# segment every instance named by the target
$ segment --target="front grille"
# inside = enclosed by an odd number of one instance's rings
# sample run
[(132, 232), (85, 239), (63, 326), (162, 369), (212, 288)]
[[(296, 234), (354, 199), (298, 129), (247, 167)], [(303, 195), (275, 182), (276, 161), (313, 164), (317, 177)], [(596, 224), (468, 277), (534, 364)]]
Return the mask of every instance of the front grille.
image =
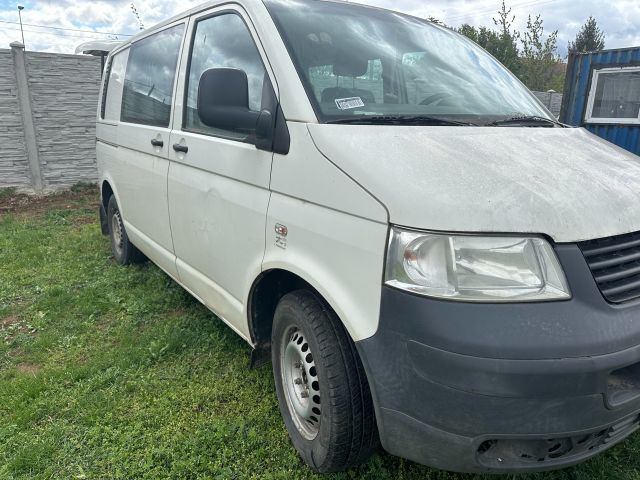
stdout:
[(640, 298), (640, 232), (584, 242), (578, 244), (583, 253), (598, 285), (603, 295), (609, 302), (618, 304), (628, 302)]

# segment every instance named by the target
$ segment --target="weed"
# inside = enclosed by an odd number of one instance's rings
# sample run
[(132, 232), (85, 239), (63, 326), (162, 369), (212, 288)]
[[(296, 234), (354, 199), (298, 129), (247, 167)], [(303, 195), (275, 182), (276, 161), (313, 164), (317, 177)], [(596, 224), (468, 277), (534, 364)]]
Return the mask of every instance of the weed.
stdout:
[(2, 187), (4, 188), (0, 188), (0, 200), (2, 200), (15, 196), (17, 192), (17, 188), (15, 187)]

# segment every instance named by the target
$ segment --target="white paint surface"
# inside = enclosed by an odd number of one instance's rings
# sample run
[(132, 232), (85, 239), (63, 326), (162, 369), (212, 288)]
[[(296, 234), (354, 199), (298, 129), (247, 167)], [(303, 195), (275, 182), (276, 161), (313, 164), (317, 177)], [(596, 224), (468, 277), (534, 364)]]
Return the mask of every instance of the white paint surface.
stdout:
[(414, 228), (454, 232), (532, 233), (548, 235), (558, 242), (571, 242), (617, 235), (640, 230), (640, 158), (599, 138), (582, 129), (502, 127), (425, 127), (308, 125), (317, 147), (333, 162), (366, 188), (389, 209), (391, 223)]

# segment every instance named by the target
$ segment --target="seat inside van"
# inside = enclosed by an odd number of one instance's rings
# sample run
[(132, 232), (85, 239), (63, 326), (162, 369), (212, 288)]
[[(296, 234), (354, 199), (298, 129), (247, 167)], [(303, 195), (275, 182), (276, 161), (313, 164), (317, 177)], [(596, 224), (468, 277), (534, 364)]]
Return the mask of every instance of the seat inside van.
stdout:
[[(345, 77), (354, 79), (365, 75), (369, 68), (369, 63), (368, 59), (348, 57), (344, 55), (338, 55), (335, 59), (333, 66), (333, 75), (337, 78)], [(365, 104), (377, 103), (376, 102), (374, 93), (368, 90), (354, 87), (350, 88), (342, 86), (324, 88), (322, 92), (321, 97), (321, 103), (332, 103), (336, 101), (334, 100), (355, 97), (360, 97)]]

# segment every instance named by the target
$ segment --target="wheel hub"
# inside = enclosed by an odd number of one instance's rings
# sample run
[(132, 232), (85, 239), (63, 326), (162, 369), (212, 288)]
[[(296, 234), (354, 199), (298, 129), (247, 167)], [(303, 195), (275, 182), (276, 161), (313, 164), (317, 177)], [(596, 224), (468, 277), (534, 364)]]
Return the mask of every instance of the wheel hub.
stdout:
[(308, 343), (303, 334), (298, 328), (291, 328), (285, 334), (281, 356), (282, 380), (289, 410), (296, 426), (304, 438), (312, 441), (318, 434), (321, 417), (321, 404), (319, 384), (315, 362)]
[(124, 244), (123, 225), (121, 216), (119, 211), (116, 211), (113, 215), (111, 221), (111, 227), (115, 249), (119, 254), (123, 251)]

